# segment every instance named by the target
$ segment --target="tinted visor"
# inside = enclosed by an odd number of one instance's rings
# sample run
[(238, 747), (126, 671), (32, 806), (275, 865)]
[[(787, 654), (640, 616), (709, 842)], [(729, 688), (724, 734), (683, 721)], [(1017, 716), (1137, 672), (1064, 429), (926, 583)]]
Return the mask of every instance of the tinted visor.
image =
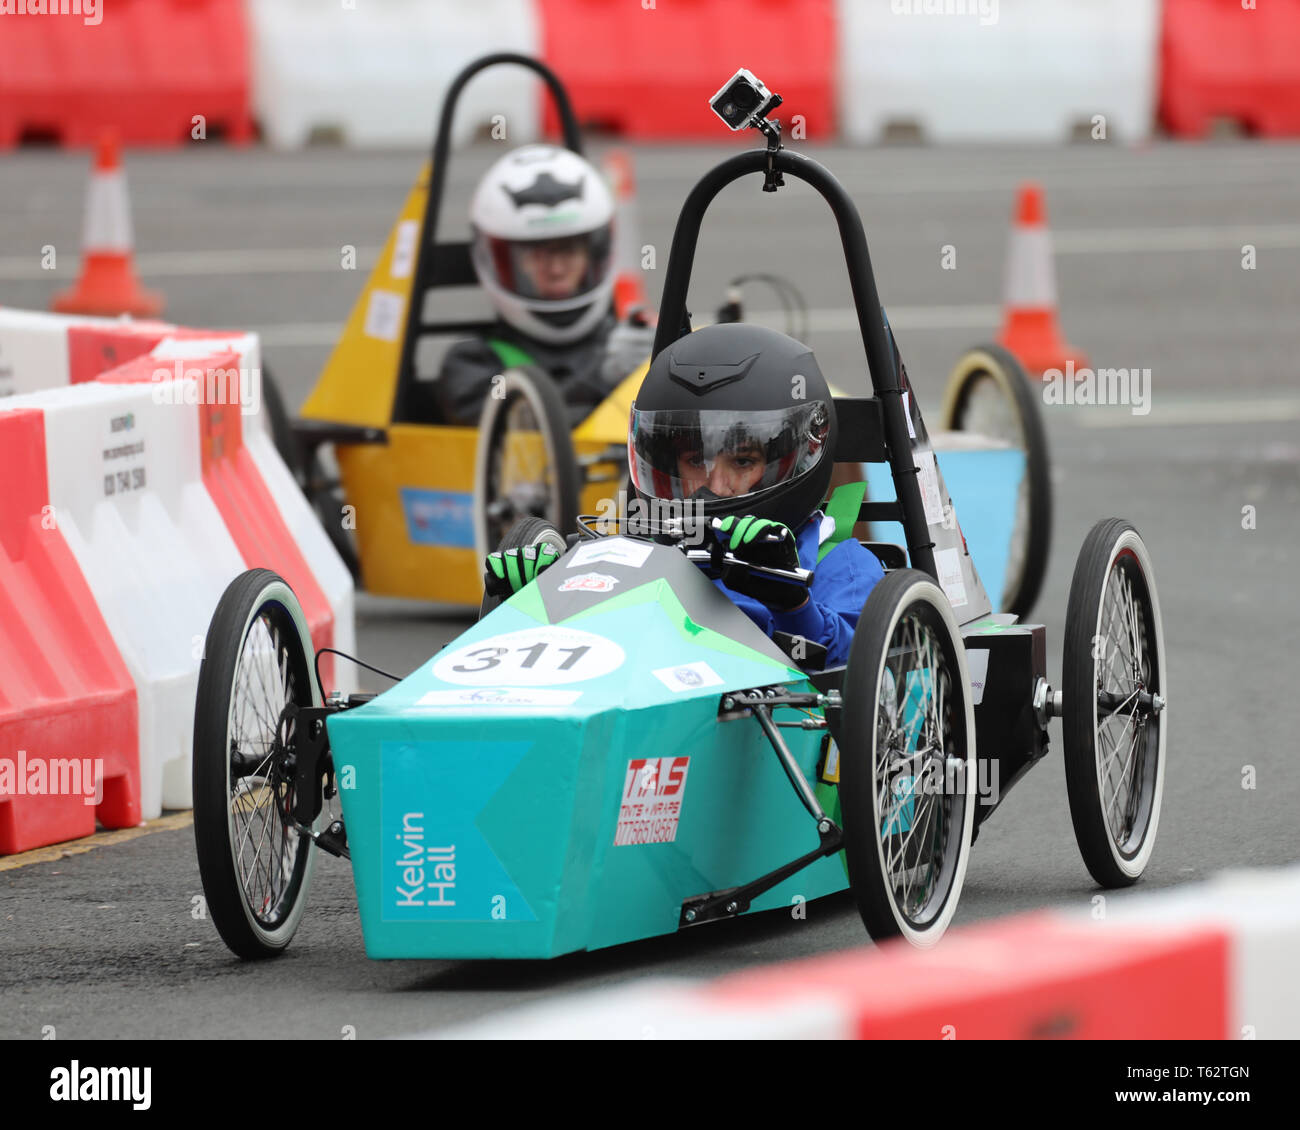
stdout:
[(785, 409), (754, 412), (726, 410), (639, 411), (633, 404), (629, 435), (629, 462), (633, 483), (645, 496), (658, 499), (695, 499), (738, 498), (758, 494), (802, 476), (825, 458), (830, 416), (826, 403), (815, 401)]
[(611, 225), (607, 225), (593, 232), (549, 239), (523, 241), (481, 236), (486, 252), (485, 258), (501, 287), (516, 296), (533, 301), (567, 301), (584, 295), (598, 288), (606, 279), (610, 268), (611, 248)]

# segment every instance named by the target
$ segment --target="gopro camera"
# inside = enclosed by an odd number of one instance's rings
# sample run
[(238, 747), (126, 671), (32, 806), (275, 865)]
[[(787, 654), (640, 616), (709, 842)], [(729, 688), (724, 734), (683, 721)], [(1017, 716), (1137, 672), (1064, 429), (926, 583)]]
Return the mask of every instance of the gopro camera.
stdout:
[(779, 96), (774, 96), (762, 82), (749, 70), (740, 68), (710, 100), (710, 106), (731, 130), (738, 131), (754, 126), (782, 101)]

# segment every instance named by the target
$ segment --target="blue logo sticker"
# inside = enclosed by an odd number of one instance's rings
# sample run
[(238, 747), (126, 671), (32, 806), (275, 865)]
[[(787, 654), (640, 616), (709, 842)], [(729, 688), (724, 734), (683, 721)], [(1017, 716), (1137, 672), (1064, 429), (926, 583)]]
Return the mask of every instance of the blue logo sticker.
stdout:
[(403, 487), (400, 491), (409, 537), (411, 544), (466, 548), (474, 548), (473, 511), (473, 499), (470, 493), (440, 491), (419, 488)]

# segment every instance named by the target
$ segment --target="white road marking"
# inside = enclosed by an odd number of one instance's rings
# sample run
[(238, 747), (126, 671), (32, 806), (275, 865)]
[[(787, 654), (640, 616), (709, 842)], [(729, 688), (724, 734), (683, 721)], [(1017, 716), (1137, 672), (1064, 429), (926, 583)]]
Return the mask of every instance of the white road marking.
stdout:
[[(1076, 426), (1087, 428), (1198, 426), (1226, 423), (1270, 423), (1300, 419), (1300, 398), (1257, 398), (1248, 395), (1237, 398), (1190, 399), (1169, 401), (1153, 398), (1150, 414), (1135, 416), (1127, 406), (1073, 406), (1063, 411)], [(1047, 412), (1056, 413), (1062, 409), (1049, 407)]]
[[(1300, 224), (1238, 224), (1226, 226), (1149, 227), (1101, 229), (1053, 229), (1052, 237), (1055, 253), (1063, 255), (1084, 254), (1173, 253), (1236, 250), (1249, 243), (1259, 249), (1300, 249)], [(343, 270), (341, 247), (272, 249), (258, 248), (143, 253), (136, 256), (136, 269), (145, 280), (177, 277), (318, 274)], [(26, 256), (0, 256), (0, 281), (75, 278), (81, 264), (76, 257), (64, 257), (57, 272), (43, 269), (39, 252)], [(381, 247), (357, 247), (355, 272), (363, 279), (379, 257)]]

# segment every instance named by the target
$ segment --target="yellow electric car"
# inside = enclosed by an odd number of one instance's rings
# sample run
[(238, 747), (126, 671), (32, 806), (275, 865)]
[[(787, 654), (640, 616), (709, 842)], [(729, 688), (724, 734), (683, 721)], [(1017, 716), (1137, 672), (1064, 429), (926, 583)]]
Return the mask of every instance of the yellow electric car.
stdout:
[(441, 290), (478, 286), (468, 243), (437, 241), (456, 102), (469, 80), (488, 68), (504, 64), (528, 67), (543, 79), (559, 112), (566, 147), (581, 154), (582, 140), (567, 93), (557, 76), (542, 63), (525, 55), (489, 54), (467, 66), (452, 83), (443, 106), (432, 155), (407, 200), (339, 342), (291, 430), (290, 448), (299, 478), (334, 543), (367, 592), (477, 607), (482, 594), (482, 560), (519, 517), (543, 516), (560, 529), (572, 528), (578, 514), (608, 513), (625, 478), (627, 419), (646, 366), (631, 374), (572, 432), (559, 388), (541, 369), (523, 364), (505, 369), (476, 428), (430, 421), (423, 362), (431, 338), (489, 333), (491, 321), (451, 320), (439, 314)]

